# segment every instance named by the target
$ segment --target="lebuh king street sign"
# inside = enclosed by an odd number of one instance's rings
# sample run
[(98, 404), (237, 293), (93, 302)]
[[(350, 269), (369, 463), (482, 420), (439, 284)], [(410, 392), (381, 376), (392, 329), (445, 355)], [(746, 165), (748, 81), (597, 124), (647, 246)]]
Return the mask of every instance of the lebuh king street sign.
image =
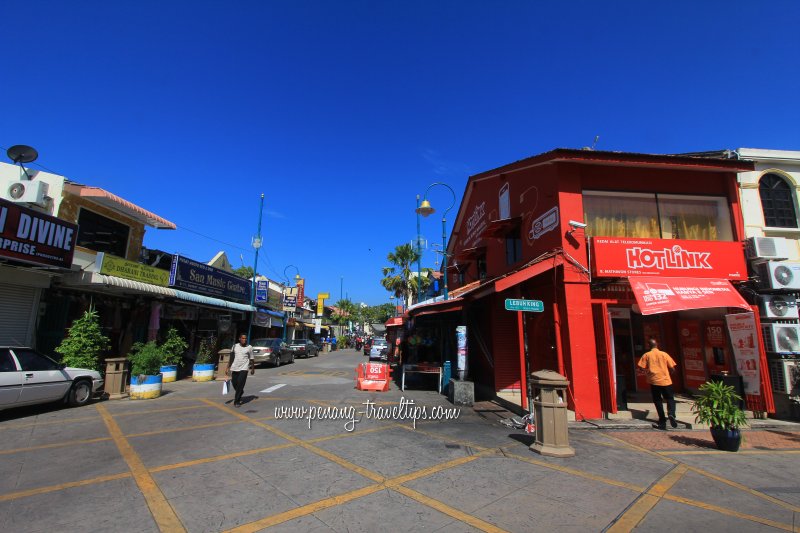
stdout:
[(544, 312), (544, 303), (540, 300), (512, 299), (505, 299), (505, 309), (511, 311), (540, 312)]

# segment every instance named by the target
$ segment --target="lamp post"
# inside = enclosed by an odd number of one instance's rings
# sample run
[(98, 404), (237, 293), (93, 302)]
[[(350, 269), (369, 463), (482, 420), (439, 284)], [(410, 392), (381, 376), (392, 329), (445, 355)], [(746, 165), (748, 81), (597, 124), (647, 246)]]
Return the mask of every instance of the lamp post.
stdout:
[[(262, 245), (262, 241), (261, 232), (263, 212), (264, 194), (262, 193), (260, 197), (260, 204), (258, 228), (257, 235), (252, 240), (252, 245), (255, 250), (255, 256), (253, 272), (253, 277), (251, 291), (251, 298), (250, 305), (254, 310), (256, 286), (257, 269), (259, 249)], [(248, 324), (247, 338), (248, 344), (250, 340), (252, 328), (253, 317), (252, 316)]]
[(420, 197), (418, 194), (416, 197), (417, 208), (415, 210), (417, 214), (416, 220), (417, 224), (416, 243), (416, 248), (418, 256), (417, 259), (417, 302), (418, 304), (420, 299), (421, 293), (421, 249), (420, 220)]
[(450, 209), (454, 207), (456, 199), (455, 191), (448, 185), (441, 182), (435, 182), (426, 189), (423, 201), (420, 205), (418, 195), (418, 206), (416, 210), (417, 214), (418, 230), (419, 233), (419, 215), (427, 216), (435, 212), (435, 210), (427, 199), (428, 191), (433, 187), (438, 185), (446, 187), (451, 193), (453, 197), (452, 203), (444, 212), (442, 216), (442, 242), (443, 264), (444, 291), (443, 289), (444, 300), (448, 300), (447, 263), (446, 230), (446, 216)]
[[(295, 282), (300, 279), (299, 270), (295, 265), (287, 265), (284, 269), (284, 277), (286, 280), (287, 287), (291, 288), (291, 281), (286, 272), (290, 268), (294, 268), (296, 272), (295, 277)], [(288, 312), (284, 311), (285, 316), (283, 326), (283, 334), (282, 336), (284, 343), (287, 339), (287, 330)]]

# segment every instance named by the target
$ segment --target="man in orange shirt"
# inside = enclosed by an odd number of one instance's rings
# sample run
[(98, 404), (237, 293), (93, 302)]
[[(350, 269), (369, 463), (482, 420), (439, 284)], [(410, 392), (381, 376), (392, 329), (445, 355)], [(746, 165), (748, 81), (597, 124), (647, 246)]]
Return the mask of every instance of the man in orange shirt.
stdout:
[(676, 364), (669, 354), (658, 349), (657, 339), (652, 338), (648, 340), (651, 350), (644, 354), (638, 362), (638, 366), (647, 371), (647, 380), (651, 387), (652, 396), (659, 418), (658, 424), (653, 424), (655, 429), (666, 430), (667, 417), (665, 417), (662, 398), (667, 400), (669, 422), (673, 428), (677, 428), (676, 413), (676, 407), (670, 374), (675, 371)]

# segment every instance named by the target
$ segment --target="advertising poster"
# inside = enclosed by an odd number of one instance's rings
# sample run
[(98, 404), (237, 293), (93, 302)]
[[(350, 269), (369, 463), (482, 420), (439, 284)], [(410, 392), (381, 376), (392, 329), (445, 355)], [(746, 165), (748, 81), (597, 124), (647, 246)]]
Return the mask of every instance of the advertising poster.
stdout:
[(462, 379), (467, 373), (467, 330), (466, 326), (458, 326), (456, 329), (457, 351), (457, 370), (459, 379)]
[(296, 283), (297, 287), (297, 307), (303, 307), (305, 298), (304, 293), (304, 279), (298, 279)]
[(707, 368), (713, 371), (725, 371), (729, 370), (726, 356), (726, 343), (724, 331), (724, 321), (720, 320), (710, 320), (705, 322), (705, 348)]
[(754, 316), (751, 312), (725, 315), (725, 320), (733, 348), (733, 352), (738, 374), (743, 378), (746, 395), (760, 395), (760, 378), (758, 365), (759, 359), (757, 334)]
[(696, 320), (681, 320), (678, 322), (680, 350), (683, 356), (683, 369), (686, 387), (692, 389), (698, 389), (701, 385), (707, 381), (706, 374), (706, 368), (704, 362), (700, 322)]

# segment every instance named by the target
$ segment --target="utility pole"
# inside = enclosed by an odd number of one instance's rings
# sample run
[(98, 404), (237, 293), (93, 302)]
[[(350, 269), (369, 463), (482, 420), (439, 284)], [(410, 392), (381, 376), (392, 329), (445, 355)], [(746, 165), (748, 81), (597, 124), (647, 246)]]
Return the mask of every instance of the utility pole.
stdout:
[[(255, 249), (255, 255), (251, 293), (251, 299), (250, 304), (253, 309), (252, 312), (254, 314), (256, 312), (254, 309), (256, 286), (257, 285), (256, 278), (258, 259), (259, 250), (262, 245), (262, 241), (261, 232), (263, 211), (264, 193), (262, 193), (260, 197), (260, 203), (258, 229), (256, 237), (253, 238), (252, 244)], [(254, 316), (252, 315), (248, 324), (247, 338), (247, 342), (250, 342), (252, 328), (252, 324)]]

